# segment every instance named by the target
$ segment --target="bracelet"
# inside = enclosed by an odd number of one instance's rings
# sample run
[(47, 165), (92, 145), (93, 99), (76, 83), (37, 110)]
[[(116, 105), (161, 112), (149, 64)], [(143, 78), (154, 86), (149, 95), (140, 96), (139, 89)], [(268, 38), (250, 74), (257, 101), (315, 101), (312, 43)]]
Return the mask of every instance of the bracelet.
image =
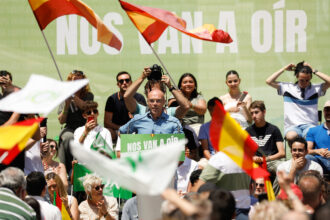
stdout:
[(316, 68), (313, 72), (314, 76), (318, 71)]

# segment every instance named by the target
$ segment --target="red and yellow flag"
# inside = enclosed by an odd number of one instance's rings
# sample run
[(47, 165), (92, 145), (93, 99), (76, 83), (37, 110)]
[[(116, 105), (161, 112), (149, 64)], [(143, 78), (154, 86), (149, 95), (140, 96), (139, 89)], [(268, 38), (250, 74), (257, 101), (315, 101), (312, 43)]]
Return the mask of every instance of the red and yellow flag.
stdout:
[(141, 33), (147, 42), (150, 44), (156, 41), (161, 35), (168, 26), (170, 26), (176, 29), (181, 32), (198, 39), (223, 43), (231, 43), (232, 41), (230, 35), (222, 30), (217, 29), (211, 24), (205, 24), (201, 27), (196, 28), (192, 30), (186, 30), (186, 22), (181, 18), (177, 16), (173, 13), (165, 10), (143, 6), (134, 5), (123, 1), (119, 1), (122, 7), (126, 12), (129, 17), (133, 23)]
[(85, 18), (91, 25), (97, 29), (97, 37), (98, 41), (117, 49), (120, 50), (122, 46), (122, 42), (107, 28), (103, 22), (95, 12), (88, 6), (80, 0), (28, 0), (41, 30), (45, 29), (50, 22), (59, 17), (65, 15), (76, 14)]
[(246, 131), (242, 129), (240, 125), (224, 110), (224, 108), (220, 102), (216, 102), (213, 111), (212, 119), (210, 127), (210, 138), (215, 150), (224, 152), (226, 154), (253, 179), (261, 177), (269, 176), (268, 171), (262, 168), (257, 164), (253, 162), (253, 157), (255, 153), (259, 146), (254, 142)]
[(61, 212), (62, 218), (64, 220), (71, 220), (71, 218), (64, 205), (57, 191), (54, 191), (54, 198), (53, 205), (57, 206)]
[[(267, 193), (268, 200), (270, 201), (274, 201), (275, 199), (275, 195), (272, 185), (271, 181), (269, 177), (269, 176), (265, 177), (264, 176), (265, 189)], [(266, 158), (267, 157), (263, 156), (263, 160), (262, 167), (263, 169), (267, 170), (267, 167)]]
[(36, 119), (31, 119), (19, 122), (15, 124), (7, 126), (0, 127), (0, 163), (7, 165), (11, 163), (14, 158), (22, 151), (23, 151), (29, 138), (33, 136), (43, 118), (38, 118)]

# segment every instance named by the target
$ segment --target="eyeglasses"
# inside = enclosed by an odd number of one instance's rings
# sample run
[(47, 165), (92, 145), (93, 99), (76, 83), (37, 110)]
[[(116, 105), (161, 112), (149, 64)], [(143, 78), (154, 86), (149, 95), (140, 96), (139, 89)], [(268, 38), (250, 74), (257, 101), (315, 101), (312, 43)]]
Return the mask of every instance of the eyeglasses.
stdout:
[(125, 80), (126, 83), (128, 83), (132, 80), (130, 79), (122, 79), (117, 81), (121, 84), (123, 84)]
[(97, 191), (101, 190), (100, 189), (104, 190), (103, 189), (105, 185), (103, 184), (96, 186), (93, 188)]
[(263, 187), (264, 187), (264, 184), (262, 183), (256, 183), (257, 188), (258, 186)]
[(94, 110), (90, 110), (86, 112), (87, 115), (91, 115), (93, 112), (93, 114), (97, 114), (98, 112), (98, 110), (96, 109), (92, 109)]
[(78, 70), (74, 70), (73, 69), (72, 74), (77, 75), (84, 75), (83, 71)]
[(300, 152), (301, 153), (305, 151), (305, 149), (297, 149), (293, 148), (292, 151), (293, 152)]

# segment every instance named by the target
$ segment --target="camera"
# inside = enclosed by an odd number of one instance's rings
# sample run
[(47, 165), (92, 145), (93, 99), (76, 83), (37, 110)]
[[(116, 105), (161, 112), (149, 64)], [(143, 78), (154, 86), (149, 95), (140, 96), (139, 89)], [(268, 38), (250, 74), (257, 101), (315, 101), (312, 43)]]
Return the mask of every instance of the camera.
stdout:
[(161, 66), (160, 66), (156, 64), (152, 65), (154, 66), (149, 67), (151, 70), (151, 74), (146, 78), (149, 80), (157, 80), (157, 81), (161, 80), (163, 74), (163, 70), (162, 70)]

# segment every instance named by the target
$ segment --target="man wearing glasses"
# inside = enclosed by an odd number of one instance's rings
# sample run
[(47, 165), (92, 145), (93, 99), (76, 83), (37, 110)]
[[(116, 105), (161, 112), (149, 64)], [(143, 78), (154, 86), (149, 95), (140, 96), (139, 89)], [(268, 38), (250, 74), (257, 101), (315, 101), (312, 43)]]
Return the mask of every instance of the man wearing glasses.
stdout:
[[(132, 84), (131, 77), (129, 73), (125, 71), (122, 71), (117, 74), (116, 80), (117, 78), (117, 86), (119, 87), (119, 91), (115, 93), (108, 97), (105, 108), (104, 121), (104, 125), (111, 133), (113, 141), (116, 141), (117, 137), (117, 131), (120, 127), (128, 122), (132, 117), (132, 116), (127, 109), (125, 105), (124, 99), (123, 97), (128, 87)], [(145, 99), (140, 93), (135, 93), (134, 97), (137, 102), (143, 105), (147, 105)]]
[(307, 170), (314, 170), (318, 171), (322, 175), (323, 175), (323, 171), (321, 166), (317, 163), (308, 159), (304, 158), (307, 154), (308, 150), (307, 149), (307, 143), (305, 139), (299, 136), (298, 136), (289, 142), (289, 146), (291, 149), (292, 159), (289, 160), (279, 165), (276, 172), (283, 171), (288, 174), (289, 179), (290, 178), (291, 182), (297, 183), (299, 174)]
[[(86, 120), (86, 124), (76, 129), (74, 133), (74, 141), (77, 143), (81, 143), (84, 147), (89, 149), (96, 145), (101, 144), (102, 146), (106, 145), (112, 149), (112, 140), (110, 132), (105, 128), (102, 126), (98, 124), (97, 118), (99, 114), (97, 109), (98, 105), (96, 102), (92, 101), (86, 101), (86, 108), (83, 113), (83, 116)], [(96, 140), (98, 140), (101, 142), (96, 143)]]

